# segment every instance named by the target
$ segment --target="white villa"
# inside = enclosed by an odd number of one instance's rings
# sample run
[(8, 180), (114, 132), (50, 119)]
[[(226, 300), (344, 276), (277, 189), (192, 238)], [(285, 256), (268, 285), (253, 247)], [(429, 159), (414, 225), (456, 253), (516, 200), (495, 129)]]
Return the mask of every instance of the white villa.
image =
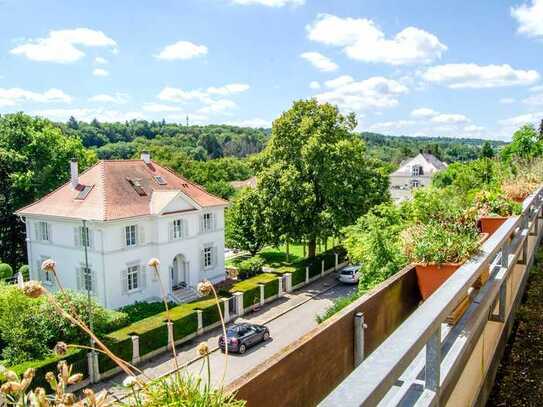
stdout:
[(413, 188), (422, 187), (430, 185), (432, 177), (435, 173), (447, 167), (447, 164), (441, 161), (431, 154), (425, 153), (419, 153), (418, 155), (405, 161), (400, 164), (400, 168), (390, 174), (390, 185), (389, 189), (391, 197), (394, 201), (401, 201), (411, 198), (411, 192)]
[(151, 161), (149, 153), (143, 152), (140, 160), (102, 160), (79, 176), (77, 161), (71, 161), (71, 181), (34, 203), (15, 212), (26, 224), (28, 262), (31, 269), (31, 277), (55, 289), (50, 276), (42, 272), (40, 266), (43, 260), (50, 258), (56, 261), (59, 277), (65, 288), (84, 291), (90, 290), (100, 304), (108, 308), (116, 308), (139, 301), (157, 299), (161, 296), (160, 282), (148, 265), (149, 258), (160, 259), (160, 278), (174, 301), (182, 302), (196, 297), (194, 287), (205, 278), (216, 283), (225, 278), (224, 253), (224, 212), (227, 202), (206, 192), (203, 188)]

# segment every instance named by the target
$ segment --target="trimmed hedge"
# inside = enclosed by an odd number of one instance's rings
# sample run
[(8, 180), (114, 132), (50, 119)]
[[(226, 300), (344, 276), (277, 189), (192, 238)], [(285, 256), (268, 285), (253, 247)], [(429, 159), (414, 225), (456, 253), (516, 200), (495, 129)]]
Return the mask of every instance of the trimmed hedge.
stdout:
[(88, 378), (88, 365), (86, 351), (78, 349), (70, 349), (66, 356), (63, 357), (53, 356), (40, 360), (34, 360), (9, 367), (10, 370), (12, 370), (20, 376), (29, 368), (33, 368), (36, 369), (36, 374), (31, 384), (31, 388), (42, 387), (46, 389), (49, 394), (50, 392), (50, 387), (45, 378), (46, 373), (49, 372), (57, 373), (57, 365), (60, 360), (66, 360), (67, 363), (73, 367), (72, 374), (79, 373), (83, 374), (84, 378)]
[(230, 293), (239, 292), (243, 292), (244, 296), (243, 297), (244, 308), (247, 308), (259, 302), (260, 298), (260, 289), (259, 284), (265, 284), (269, 283), (273, 281), (277, 282), (277, 275), (273, 273), (262, 273), (262, 274), (246, 280), (237, 283), (232, 286), (229, 291)]
[(258, 286), (243, 292), (243, 304), (244, 308), (248, 308), (260, 302), (260, 287)]
[(278, 278), (273, 281), (267, 282), (264, 286), (264, 298), (268, 298), (278, 294), (279, 284)]

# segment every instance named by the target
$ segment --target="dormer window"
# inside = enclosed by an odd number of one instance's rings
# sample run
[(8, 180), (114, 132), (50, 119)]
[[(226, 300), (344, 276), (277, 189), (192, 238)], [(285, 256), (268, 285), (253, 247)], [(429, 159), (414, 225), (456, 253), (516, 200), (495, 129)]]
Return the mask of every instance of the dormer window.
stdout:
[(411, 170), (412, 176), (419, 176), (423, 175), (423, 170), (422, 166), (418, 165), (413, 165)]
[(141, 180), (136, 178), (127, 178), (127, 180), (136, 192), (141, 196), (146, 196), (147, 194), (143, 188), (143, 187), (141, 184)]

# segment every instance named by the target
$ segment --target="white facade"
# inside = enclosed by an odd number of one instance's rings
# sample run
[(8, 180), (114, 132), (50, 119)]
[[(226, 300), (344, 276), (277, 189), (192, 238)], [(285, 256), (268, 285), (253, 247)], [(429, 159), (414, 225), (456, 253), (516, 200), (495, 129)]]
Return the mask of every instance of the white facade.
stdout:
[(410, 199), (414, 188), (429, 186), (431, 184), (432, 176), (439, 171), (446, 168), (446, 164), (437, 159), (434, 155), (421, 153), (410, 159), (405, 161), (401, 164), (399, 169), (392, 173), (389, 178), (390, 184), (389, 189), (391, 197), (394, 201), (400, 201)]
[[(161, 213), (121, 220), (87, 222), (88, 236), (82, 231), (83, 221), (43, 215), (25, 216), (27, 239), (28, 258), (32, 279), (40, 280), (50, 289), (55, 289), (55, 284), (41, 271), (40, 266), (43, 260), (50, 258), (56, 261), (59, 278), (64, 288), (83, 291), (89, 286), (98, 302), (108, 308), (114, 309), (137, 301), (156, 300), (161, 297), (160, 283), (153, 271), (147, 264), (152, 257), (160, 260), (160, 279), (169, 294), (173, 294), (176, 288), (194, 287), (201, 281), (207, 279), (215, 283), (225, 278), (224, 257), (224, 206), (203, 208), (194, 206), (191, 201), (178, 196)], [(89, 271), (85, 268), (85, 243), (88, 240), (87, 251)]]

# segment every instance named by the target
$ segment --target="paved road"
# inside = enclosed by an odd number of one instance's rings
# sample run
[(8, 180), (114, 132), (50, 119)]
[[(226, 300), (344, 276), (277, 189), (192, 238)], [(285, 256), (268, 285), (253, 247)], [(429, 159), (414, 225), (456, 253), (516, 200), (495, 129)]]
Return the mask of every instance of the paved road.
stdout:
[[(229, 355), (224, 386), (264, 361), (292, 342), (301, 337), (317, 326), (316, 315), (321, 314), (333, 303), (334, 299), (348, 295), (355, 291), (356, 286), (337, 284), (334, 273), (314, 282), (299, 290), (287, 294), (282, 298), (267, 304), (258, 312), (254, 312), (238, 318), (233, 322), (241, 322), (246, 321), (261, 324), (266, 324), (269, 328), (272, 337), (268, 342), (258, 345), (250, 349), (243, 355)], [(204, 360), (193, 361), (197, 357), (196, 347), (200, 342), (207, 341), (210, 349), (215, 349), (223, 329), (215, 329), (177, 348), (177, 358), (179, 366), (186, 366), (187, 371), (199, 375)], [(169, 351), (138, 366), (148, 378), (154, 378), (168, 373), (175, 367)], [(211, 365), (211, 379), (214, 384), (220, 383), (224, 371), (225, 357), (220, 351), (213, 351), (209, 357)], [(124, 380), (124, 375), (119, 374), (107, 381), (97, 384), (92, 388), (96, 391), (107, 389), (113, 394), (119, 394), (119, 389), (114, 387)], [(201, 375), (207, 380), (206, 368)]]

